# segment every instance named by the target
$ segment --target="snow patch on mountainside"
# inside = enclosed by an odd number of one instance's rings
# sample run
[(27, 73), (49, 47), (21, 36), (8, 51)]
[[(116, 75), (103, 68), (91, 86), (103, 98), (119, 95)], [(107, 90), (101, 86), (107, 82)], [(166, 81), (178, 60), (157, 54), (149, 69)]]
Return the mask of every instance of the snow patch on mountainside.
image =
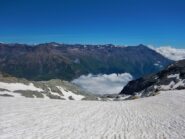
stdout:
[(163, 64), (162, 66), (160, 61), (156, 61), (158, 62), (154, 63), (155, 66), (159, 66), (157, 67), (163, 68)]
[(12, 92), (7, 90), (4, 91), (0, 91), (0, 95), (4, 96), (8, 96), (6, 95), (13, 97), (24, 97), (20, 95), (22, 94)]
[[(27, 85), (28, 84), (18, 83), (12, 83), (0, 82), (0, 95), (4, 96), (8, 95), (14, 97), (24, 98), (26, 96), (20, 95), (22, 94), (19, 92), (25, 91), (33, 91), (41, 95), (41, 97), (42, 95), (44, 99), (49, 99), (49, 97), (44, 93), (43, 92), (44, 90), (40, 88), (36, 87), (35, 87), (33, 83), (31, 83)], [(37, 98), (37, 96), (33, 94), (33, 97), (36, 98)], [(25, 92), (24, 94), (29, 94)]]
[[(155, 90), (166, 91), (174, 90), (178, 90), (180, 89), (181, 91), (182, 87), (184, 90), (185, 86), (185, 81), (184, 79), (180, 79), (179, 76), (179, 74), (173, 74), (175, 75), (171, 75), (167, 76), (168, 79), (173, 78), (177, 79), (176, 80), (172, 80), (169, 84), (153, 85), (153, 87)], [(154, 91), (149, 91), (148, 94), (145, 94), (143, 95), (143, 92), (146, 90), (143, 90), (139, 92), (136, 92), (137, 95), (141, 96), (144, 95), (142, 96), (151, 96), (149, 95), (153, 93), (156, 91), (152, 92)], [(159, 93), (158, 91), (157, 93)]]
[(51, 90), (52, 89), (48, 87), (48, 89), (50, 93), (50, 94), (55, 95), (60, 97), (61, 95), (58, 94), (58, 92), (54, 92)]
[(78, 85), (84, 89), (94, 94), (118, 94), (127, 83), (133, 79), (132, 75), (128, 73), (119, 74), (115, 74), (115, 73), (113, 74), (108, 74), (110, 75), (105, 74), (95, 75), (90, 74), (86, 76), (84, 75), (83, 75), (76, 79), (71, 82), (74, 83)]
[(81, 100), (86, 97), (83, 96), (81, 95), (78, 95), (70, 91), (67, 91), (62, 88), (63, 87), (57, 86), (57, 88), (61, 91), (63, 95), (62, 98), (64, 98), (66, 100)]
[(175, 61), (181, 60), (185, 59), (185, 49), (180, 49), (174, 48), (170, 46), (156, 48), (151, 46), (148, 47), (154, 50), (162, 55), (167, 58)]
[(180, 76), (179, 74), (172, 74), (167, 76), (168, 79), (173, 78), (177, 79), (172, 81), (167, 85), (164, 85), (154, 86), (160, 90), (167, 90), (165, 91), (170, 90), (175, 90), (179, 88), (185, 88), (185, 79), (180, 79), (179, 75)]
[(10, 83), (0, 82), (0, 88), (8, 90), (14, 92), (12, 91), (23, 90), (27, 90), (36, 91), (40, 92), (44, 90), (43, 89), (35, 87), (31, 82), (29, 85), (28, 85), (21, 83)]
[(180, 76), (179, 74), (170, 74), (172, 75), (168, 75), (167, 78), (173, 78), (180, 79), (179, 75)]
[(48, 100), (36, 99), (14, 98), (0, 97), (0, 138), (3, 139), (47, 139), (51, 138), (60, 139), (58, 138), (65, 139), (181, 139), (185, 138), (185, 94), (184, 96), (185, 89), (180, 91), (163, 91), (157, 96), (128, 101), (116, 102), (81, 101), (70, 101)]
[(53, 86), (53, 88), (55, 87), (59, 89), (59, 92), (56, 92), (52, 91), (50, 87), (45, 88), (45, 90), (44, 90), (41, 88), (36, 87), (33, 83), (26, 84), (22, 83), (12, 83), (0, 82), (0, 96), (7, 96), (23, 98), (27, 97), (28, 98), (36, 98), (51, 99), (49, 98), (56, 99), (73, 100), (81, 100), (86, 97), (85, 96), (78, 94), (73, 93), (73, 92), (66, 89), (61, 86)]

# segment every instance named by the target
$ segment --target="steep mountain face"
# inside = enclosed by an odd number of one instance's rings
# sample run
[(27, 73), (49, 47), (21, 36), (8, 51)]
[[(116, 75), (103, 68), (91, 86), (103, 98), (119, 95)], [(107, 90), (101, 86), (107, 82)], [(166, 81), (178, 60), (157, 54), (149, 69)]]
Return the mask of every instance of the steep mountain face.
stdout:
[(0, 44), (0, 70), (7, 73), (17, 77), (22, 77), (31, 80), (47, 80), (56, 78), (70, 81), (82, 75), (91, 73), (92, 74), (100, 74), (123, 73), (127, 72), (131, 74), (136, 78), (140, 77), (144, 75), (160, 71), (162, 69), (173, 62), (154, 51), (143, 45), (128, 47), (117, 47), (113, 45), (71, 45), (52, 43), (45, 43), (47, 44), (42, 44), (31, 46), (26, 45), (22, 44)]
[(157, 94), (159, 91), (172, 90), (178, 90), (185, 89), (185, 60), (181, 60), (169, 66), (164, 70), (163, 70), (160, 72), (159, 73), (148, 76), (131, 81), (124, 87), (120, 94), (131, 95), (149, 96)]
[(89, 93), (70, 83), (66, 81), (64, 81), (57, 79), (46, 81), (29, 81), (25, 79), (15, 78), (17, 77), (12, 77), (9, 75), (0, 73), (0, 96), (3, 97), (20, 97), (33, 98), (52, 99), (71, 100), (97, 100), (98, 98), (97, 96), (93, 96), (89, 94)]

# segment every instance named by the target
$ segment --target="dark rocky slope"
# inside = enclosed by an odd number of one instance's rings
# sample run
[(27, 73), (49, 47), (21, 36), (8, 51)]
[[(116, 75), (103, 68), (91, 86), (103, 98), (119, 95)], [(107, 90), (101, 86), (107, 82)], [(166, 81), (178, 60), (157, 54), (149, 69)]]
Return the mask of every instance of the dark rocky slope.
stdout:
[(154, 51), (143, 45), (128, 47), (117, 47), (113, 45), (72, 45), (52, 43), (44, 43), (46, 44), (33, 45), (35, 46), (20, 44), (0, 44), (0, 69), (1, 71), (17, 77), (25, 78), (31, 80), (47, 80), (56, 78), (70, 81), (71, 80), (80, 76), (81, 75), (90, 73), (95, 74), (101, 74), (122, 73), (127, 72), (132, 74), (136, 78), (152, 73), (158, 72), (159, 71), (171, 63), (171, 61), (159, 54)]
[(151, 75), (140, 78), (136, 80), (130, 81), (123, 89), (120, 94), (123, 95), (135, 95), (139, 94), (142, 96), (149, 96), (154, 95), (160, 91), (170, 90), (181, 89), (185, 89), (185, 60), (181, 60), (169, 66), (164, 70), (156, 74)]

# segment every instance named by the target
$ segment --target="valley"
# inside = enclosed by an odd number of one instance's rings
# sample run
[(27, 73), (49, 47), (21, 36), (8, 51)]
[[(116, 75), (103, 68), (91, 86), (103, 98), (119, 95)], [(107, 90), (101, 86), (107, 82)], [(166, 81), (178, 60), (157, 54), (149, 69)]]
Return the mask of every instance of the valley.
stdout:
[[(98, 74), (91, 74), (94, 70), (89, 70), (87, 65), (88, 74), (80, 74), (74, 78), (68, 79), (60, 74), (56, 80), (55, 77), (59, 72), (56, 70), (52, 71), (52, 76), (44, 78), (45, 74), (43, 73), (45, 65), (42, 62), (50, 63), (44, 58), (55, 58), (57, 53), (55, 49), (64, 49), (59, 47), (42, 47), (52, 50), (44, 54), (38, 54), (37, 58), (41, 60), (41, 63), (35, 63), (30, 61), (33, 57), (28, 56), (30, 52), (26, 52), (22, 53), (23, 46), (20, 46), (21, 52), (16, 45), (17, 50), (24, 59), (26, 54), (28, 58), (26, 62), (15, 59), (11, 56), (1, 60), (0, 85), (0, 139), (10, 139), (8, 138), (18, 139), (22, 138), (31, 139), (42, 138), (40, 139), (50, 138), (85, 139), (89, 138), (94, 139), (166, 139), (172, 139), (176, 138), (181, 139), (185, 138), (184, 129), (185, 131), (185, 94), (185, 60), (177, 61), (176, 62), (169, 60), (156, 52), (144, 46), (139, 46), (131, 48), (126, 48), (128, 52), (130, 49), (135, 49), (130, 52), (147, 50), (149, 61), (142, 59), (140, 63), (134, 61), (138, 68), (134, 67), (134, 65), (131, 61), (131, 69), (129, 69), (133, 76), (129, 73), (113, 73), (118, 69), (115, 69), (111, 72), (100, 72), (96, 64), (92, 66), (96, 69)], [(28, 62), (39, 66), (35, 70), (39, 71), (39, 75), (34, 73), (30, 73), (26, 70), (19, 72), (16, 70), (5, 72), (3, 68), (7, 66), (19, 66), (20, 62), (24, 64)], [(102, 46), (102, 49), (116, 51), (117, 47), (106, 47)], [(142, 70), (137, 75), (132, 72), (132, 68)], [(26, 51), (34, 51), (30, 49), (39, 49), (36, 47), (32, 48), (25, 46)], [(76, 59), (74, 64), (81, 64), (82, 60)], [(55, 65), (58, 58), (49, 64)], [(2, 51), (0, 55), (7, 54), (7, 51)], [(71, 70), (65, 70), (65, 72), (71, 74)], [(50, 56), (51, 51), (55, 51), (54, 55)], [(28, 78), (27, 73), (35, 78)], [(88, 48), (94, 51), (99, 48)], [(88, 49), (79, 47), (74, 49)], [(102, 66), (108, 66), (104, 62)], [(12, 73), (18, 75), (13, 77)], [(122, 56), (123, 60), (128, 59)], [(148, 65), (148, 61), (153, 62)], [(66, 68), (63, 64), (61, 68)], [(7, 59), (8, 63), (4, 63)], [(140, 68), (138, 64), (142, 65)], [(50, 73), (48, 69), (48, 74)]]

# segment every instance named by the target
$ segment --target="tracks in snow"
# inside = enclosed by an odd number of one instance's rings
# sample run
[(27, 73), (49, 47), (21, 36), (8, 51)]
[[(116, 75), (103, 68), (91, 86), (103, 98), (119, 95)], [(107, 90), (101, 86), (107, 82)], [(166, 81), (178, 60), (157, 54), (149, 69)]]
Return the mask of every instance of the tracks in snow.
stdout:
[(17, 139), (23, 138), (26, 139), (54, 139), (58, 138), (65, 139), (127, 139), (172, 139), (176, 138), (181, 139), (185, 138), (185, 93), (178, 91), (176, 92), (163, 93), (158, 96), (130, 101), (120, 102), (107, 102), (85, 101), (69, 101), (47, 100), (15, 98), (8, 98), (0, 97), (0, 139), (8, 139), (10, 138)]

